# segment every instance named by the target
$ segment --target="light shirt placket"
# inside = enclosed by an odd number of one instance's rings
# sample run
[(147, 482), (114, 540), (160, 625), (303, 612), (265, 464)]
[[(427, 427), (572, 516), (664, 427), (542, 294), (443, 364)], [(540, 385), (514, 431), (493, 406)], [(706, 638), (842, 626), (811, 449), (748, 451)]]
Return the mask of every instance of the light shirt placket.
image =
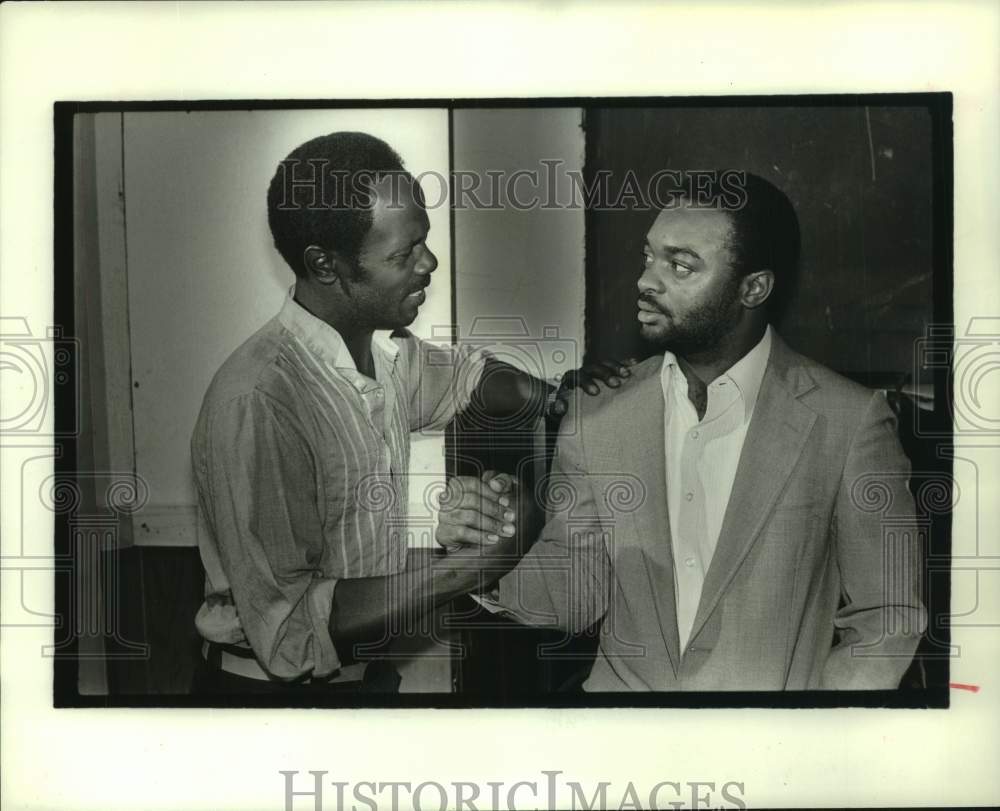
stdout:
[(379, 478), (386, 477), (390, 479), (398, 500), (405, 504), (405, 472), (399, 469), (402, 462), (393, 451), (395, 428), (396, 389), (392, 379), (397, 356), (386, 354), (373, 343), (373, 357), (376, 379), (372, 380), (352, 367), (340, 367), (333, 369), (348, 381), (358, 394), (363, 406), (368, 425), (379, 439), (381, 448), (380, 460), (376, 474)]
[[(673, 492), (676, 521), (671, 532), (675, 565), (678, 631), (682, 651), (686, 647), (695, 618), (705, 577), (714, 555), (714, 545), (708, 523), (718, 524), (709, 513), (706, 487), (715, 486), (711, 444), (739, 429), (743, 418), (742, 401), (738, 387), (725, 377), (716, 380), (708, 387), (706, 413), (701, 422), (688, 396), (687, 380), (675, 364), (671, 369), (671, 385), (673, 408), (666, 411), (668, 441), (681, 439), (681, 447), (673, 482), (668, 482), (668, 493)], [(681, 424), (670, 426), (670, 420), (679, 420)], [(677, 481), (679, 487), (669, 487)]]

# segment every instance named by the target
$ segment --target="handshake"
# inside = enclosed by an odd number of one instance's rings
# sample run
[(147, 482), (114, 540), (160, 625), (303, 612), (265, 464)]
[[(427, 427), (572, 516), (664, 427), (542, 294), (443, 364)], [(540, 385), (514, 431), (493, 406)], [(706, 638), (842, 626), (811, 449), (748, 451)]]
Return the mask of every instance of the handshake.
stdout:
[[(439, 519), (435, 540), (449, 556), (470, 558), (474, 556), (515, 561), (529, 549), (541, 529), (542, 512), (530, 492), (524, 492), (517, 478), (509, 474), (488, 470), (479, 477), (457, 476), (450, 479), (446, 489), (439, 498)], [(570, 392), (579, 387), (592, 396), (601, 392), (600, 382), (611, 388), (618, 388), (631, 374), (630, 367), (637, 362), (634, 357), (623, 361), (604, 361), (587, 364), (563, 377), (558, 388), (551, 393), (550, 416), (561, 417), (567, 411)]]
[(467, 550), (466, 554), (477, 552), (491, 556), (521, 555), (534, 540), (533, 532), (539, 511), (529, 492), (523, 492), (521, 483), (513, 476), (495, 471), (485, 471), (481, 477), (457, 476), (450, 479), (446, 489), (439, 498), (439, 519), (436, 535), (437, 542), (449, 555)]

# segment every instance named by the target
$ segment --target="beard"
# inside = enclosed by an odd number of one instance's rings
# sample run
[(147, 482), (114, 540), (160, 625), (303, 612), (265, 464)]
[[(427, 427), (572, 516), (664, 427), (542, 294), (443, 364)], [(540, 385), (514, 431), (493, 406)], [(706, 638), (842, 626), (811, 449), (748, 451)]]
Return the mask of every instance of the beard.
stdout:
[(374, 288), (369, 281), (377, 275), (361, 260), (357, 260), (351, 267), (350, 275), (343, 287), (345, 295), (352, 300), (358, 325), (368, 329), (394, 331), (408, 327), (415, 321), (423, 303), (410, 298), (413, 293), (426, 290), (430, 283), (429, 278), (395, 288)]
[(640, 335), (659, 351), (669, 351), (681, 357), (694, 355), (716, 348), (741, 320), (742, 307), (736, 293), (739, 281), (723, 290), (715, 297), (702, 303), (679, 318), (665, 313), (654, 301), (644, 297), (646, 303), (655, 307), (664, 316), (665, 324), (641, 324)]

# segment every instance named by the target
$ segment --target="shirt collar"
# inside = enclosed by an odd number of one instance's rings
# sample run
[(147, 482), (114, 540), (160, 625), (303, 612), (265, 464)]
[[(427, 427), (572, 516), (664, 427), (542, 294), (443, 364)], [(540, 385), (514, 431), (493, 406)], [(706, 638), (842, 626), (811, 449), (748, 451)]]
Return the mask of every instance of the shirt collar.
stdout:
[[(709, 389), (728, 383), (735, 384), (743, 400), (745, 420), (749, 421), (753, 413), (771, 352), (772, 342), (772, 327), (768, 325), (762, 338), (753, 348), (731, 367), (709, 384)], [(661, 368), (661, 378), (665, 384), (669, 381), (678, 386), (678, 392), (687, 397), (687, 382), (679, 366), (675, 355), (668, 351), (664, 353), (663, 364)]]
[[(292, 285), (278, 315), (279, 322), (318, 356), (335, 368), (346, 369), (357, 372), (356, 364), (341, 335), (335, 328), (313, 315), (294, 300), (294, 287)], [(399, 348), (390, 338), (390, 332), (376, 331), (372, 338), (372, 348), (380, 350), (392, 364), (398, 354)]]
[(728, 378), (738, 387), (744, 401), (746, 421), (749, 421), (755, 407), (771, 351), (772, 339), (772, 332), (769, 324), (762, 338), (753, 348), (717, 380)]

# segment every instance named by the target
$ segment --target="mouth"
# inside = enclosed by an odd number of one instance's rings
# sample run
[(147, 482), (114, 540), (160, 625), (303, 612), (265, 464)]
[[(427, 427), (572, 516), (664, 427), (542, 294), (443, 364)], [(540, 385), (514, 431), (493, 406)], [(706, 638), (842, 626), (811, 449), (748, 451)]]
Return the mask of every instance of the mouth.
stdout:
[(424, 284), (406, 296), (406, 299), (414, 301), (419, 304), (422, 304), (426, 299), (425, 289), (428, 285)]
[(644, 324), (653, 323), (658, 319), (664, 317), (664, 313), (653, 305), (640, 299), (637, 303), (638, 310), (637, 315), (637, 320)]

